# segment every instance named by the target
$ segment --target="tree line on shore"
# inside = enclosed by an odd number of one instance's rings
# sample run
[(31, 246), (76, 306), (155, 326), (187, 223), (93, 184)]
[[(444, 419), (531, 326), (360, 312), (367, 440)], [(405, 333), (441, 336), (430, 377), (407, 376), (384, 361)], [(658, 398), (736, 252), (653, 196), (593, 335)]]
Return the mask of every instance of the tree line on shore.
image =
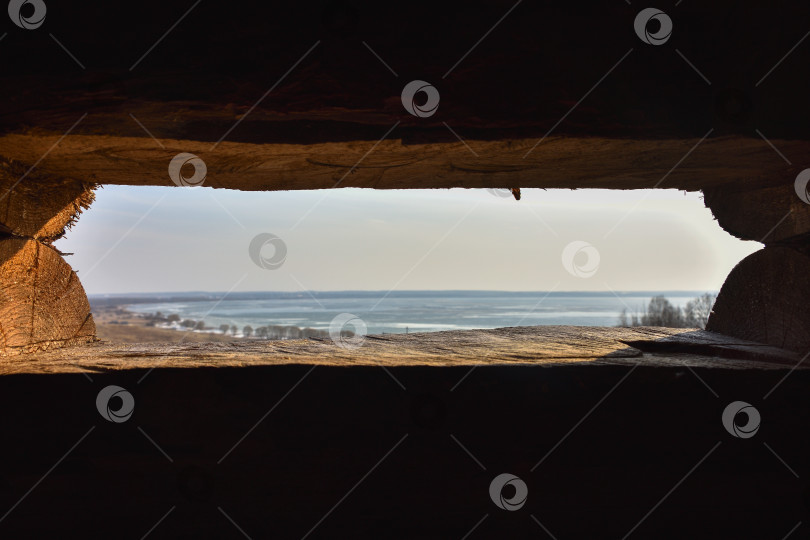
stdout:
[(710, 314), (716, 298), (715, 294), (706, 293), (687, 302), (683, 308), (674, 306), (664, 296), (660, 295), (652, 298), (646, 308), (639, 312), (629, 314), (627, 308), (623, 309), (619, 316), (617, 326), (621, 327), (644, 326), (658, 326), (674, 328), (696, 328), (705, 329)]
[[(242, 337), (246, 338), (269, 339), (298, 339), (314, 337), (329, 337), (329, 332), (306, 327), (275, 325), (262, 326), (255, 328), (246, 324), (242, 329)], [(165, 317), (160, 311), (154, 314), (143, 315), (147, 320), (147, 326), (155, 326), (159, 323), (178, 326), (189, 330), (210, 331), (218, 330), (223, 335), (231, 334), (236, 337), (240, 329), (235, 325), (222, 324), (217, 328), (206, 326), (203, 320), (183, 319), (177, 314), (171, 314)]]

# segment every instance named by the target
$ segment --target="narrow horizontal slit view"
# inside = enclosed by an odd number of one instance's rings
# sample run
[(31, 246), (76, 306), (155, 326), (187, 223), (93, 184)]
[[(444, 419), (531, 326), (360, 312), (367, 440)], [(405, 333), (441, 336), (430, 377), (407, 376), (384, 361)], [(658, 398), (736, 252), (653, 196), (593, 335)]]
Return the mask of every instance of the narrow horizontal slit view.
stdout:
[(374, 335), (544, 325), (610, 326), (654, 326), (705, 328), (716, 294), (730, 269), (762, 245), (733, 238), (718, 226), (699, 194), (675, 191), (523, 190), (522, 201), (516, 201), (509, 190), (429, 190), (374, 192), (361, 189), (254, 194), (210, 189), (132, 188), (109, 186), (98, 191), (95, 205), (56, 247), (66, 252), (87, 289), (98, 338), (109, 342), (214, 341), (326, 338), (335, 333)]

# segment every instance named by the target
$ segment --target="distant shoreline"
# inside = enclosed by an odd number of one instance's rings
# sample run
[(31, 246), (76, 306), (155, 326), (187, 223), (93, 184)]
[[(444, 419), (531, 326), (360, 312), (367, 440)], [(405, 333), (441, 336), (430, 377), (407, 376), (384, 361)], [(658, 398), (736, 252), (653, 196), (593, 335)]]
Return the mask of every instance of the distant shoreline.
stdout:
[(91, 306), (101, 338), (116, 342), (234, 341), (243, 340), (324, 338), (339, 317), (349, 317), (339, 325), (348, 324), (347, 332), (359, 331), (375, 334), (419, 332), (560, 324), (578, 326), (634, 326), (651, 310), (656, 296), (673, 320), (664, 326), (676, 326), (676, 314), (691, 321), (699, 294), (694, 291), (593, 292), (589, 291), (516, 292), (443, 290), (439, 291), (394, 291), (389, 294), (372, 291), (203, 293), (199, 292), (91, 296)]
[(96, 306), (92, 308), (92, 312), (96, 327), (96, 333), (99, 340), (115, 343), (159, 343), (200, 342), (224, 342), (245, 341), (241, 338), (212, 333), (190, 332), (184, 332), (173, 329), (147, 326), (147, 319), (127, 309), (128, 305), (116, 304), (111, 304), (104, 306)]
[(707, 292), (715, 294), (719, 291), (707, 290), (696, 290), (682, 291), (678, 290), (652, 291), (514, 291), (440, 290), (386, 291), (304, 291), (294, 292), (272, 291), (226, 292), (203, 292), (195, 291), (185, 292), (109, 294), (88, 294), (91, 308), (150, 303), (194, 302), (215, 301), (226, 298), (230, 301), (246, 301), (301, 298), (306, 299), (375, 298), (444, 298), (455, 297), (478, 298), (505, 297), (546, 297), (550, 298), (569, 297), (616, 297), (655, 296), (678, 297), (697, 296)]
[[(97, 306), (93, 308), (93, 314), (99, 339), (116, 343), (181, 342), (218, 342), (257, 341), (275, 339), (306, 339), (312, 337), (326, 337), (329, 333), (308, 328), (302, 328), (295, 326), (272, 326), (263, 334), (245, 335), (245, 327), (230, 327), (229, 333), (213, 327), (186, 327), (176, 323), (169, 325), (167, 319), (158, 319), (152, 314), (139, 313), (129, 309), (130, 304), (110, 304), (105, 306)], [(194, 320), (193, 323), (202, 322)]]

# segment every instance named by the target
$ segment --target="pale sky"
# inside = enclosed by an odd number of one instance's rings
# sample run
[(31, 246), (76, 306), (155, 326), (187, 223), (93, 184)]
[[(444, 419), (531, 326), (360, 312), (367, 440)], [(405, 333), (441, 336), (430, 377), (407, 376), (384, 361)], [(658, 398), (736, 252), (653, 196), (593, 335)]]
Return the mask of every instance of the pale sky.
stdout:
[[(89, 294), (109, 293), (207, 291), (394, 290), (446, 289), (547, 291), (597, 290), (602, 291), (717, 290), (737, 261), (762, 247), (760, 243), (740, 241), (720, 229), (698, 194), (669, 190), (554, 190), (524, 189), (521, 202), (478, 189), (376, 191), (356, 188), (317, 191), (248, 192), (203, 188), (105, 186), (97, 192), (97, 200), (56, 248), (76, 254), (67, 257)], [(287, 245), (287, 257), (280, 269), (259, 269), (248, 255), (248, 245), (258, 233), (274, 233)], [(566, 246), (577, 241), (594, 247), (576, 255), (575, 266), (591, 277), (579, 277), (565, 268), (562, 257)], [(587, 256), (598, 252), (598, 266)], [(262, 254), (273, 255), (269, 246)]]

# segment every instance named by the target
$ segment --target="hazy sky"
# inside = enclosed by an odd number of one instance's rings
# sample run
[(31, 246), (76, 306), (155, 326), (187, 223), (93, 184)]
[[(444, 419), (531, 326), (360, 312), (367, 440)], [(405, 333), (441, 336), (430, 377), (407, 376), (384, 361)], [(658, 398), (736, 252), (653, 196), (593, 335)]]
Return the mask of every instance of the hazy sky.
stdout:
[[(387, 191), (348, 189), (296, 192), (245, 192), (199, 188), (106, 186), (98, 191), (95, 203), (56, 246), (62, 251), (76, 253), (66, 258), (77, 272), (88, 293), (191, 291), (405, 290), (412, 289), (557, 290), (717, 290), (735, 264), (762, 245), (736, 239), (721, 230), (698, 195), (671, 190), (637, 191), (524, 189), (521, 202), (482, 190), (409, 190)], [(274, 233), (285, 242), (288, 256), (281, 267), (272, 271), (256, 266), (247, 253), (251, 240), (259, 233)], [(577, 241), (568, 251), (567, 269), (563, 262), (565, 247)], [(272, 256), (272, 247), (265, 247), (263, 255)]]

